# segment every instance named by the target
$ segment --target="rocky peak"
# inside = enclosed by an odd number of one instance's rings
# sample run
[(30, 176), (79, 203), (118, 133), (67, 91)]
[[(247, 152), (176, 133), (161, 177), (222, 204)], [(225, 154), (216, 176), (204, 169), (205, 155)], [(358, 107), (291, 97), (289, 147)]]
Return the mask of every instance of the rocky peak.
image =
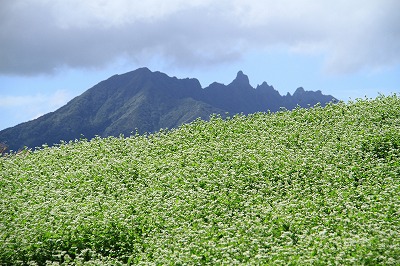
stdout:
[(298, 87), (300, 88), (297, 88), (293, 95), (293, 96), (297, 95), (301, 95), (305, 93), (305, 91), (303, 87)]
[(246, 75), (241, 71), (240, 70), (237, 74), (236, 78), (232, 81), (231, 85), (242, 87), (246, 86), (246, 87), (250, 86), (249, 79), (247, 75)]

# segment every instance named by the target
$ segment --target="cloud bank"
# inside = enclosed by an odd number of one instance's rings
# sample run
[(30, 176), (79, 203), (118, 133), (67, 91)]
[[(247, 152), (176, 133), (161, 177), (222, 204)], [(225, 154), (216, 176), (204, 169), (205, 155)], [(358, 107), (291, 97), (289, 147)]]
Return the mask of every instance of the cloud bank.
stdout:
[(79, 68), (96, 68), (105, 66), (121, 58), (145, 65), (148, 60), (160, 60), (173, 66), (194, 68), (226, 63), (240, 59), (247, 52), (260, 50), (265, 51), (279, 47), (295, 53), (308, 53), (322, 55), (325, 60), (325, 70), (334, 73), (350, 73), (363, 68), (378, 69), (400, 64), (400, 0), (380, 0), (358, 1), (333, 0), (321, 1), (315, 0), (283, 1), (265, 0), (223, 0), (219, 1), (199, 0), (190, 1), (178, 0), (165, 1), (159, 0), (136, 1), (126, 0), (105, 1), (101, 0), (16, 0), (0, 2), (0, 75), (33, 75), (53, 72), (62, 67)]

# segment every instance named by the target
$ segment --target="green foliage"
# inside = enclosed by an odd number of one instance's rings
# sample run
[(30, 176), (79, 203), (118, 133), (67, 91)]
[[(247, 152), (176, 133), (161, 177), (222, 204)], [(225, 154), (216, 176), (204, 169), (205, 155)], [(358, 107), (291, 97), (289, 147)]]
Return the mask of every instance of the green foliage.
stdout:
[(393, 96), (332, 105), (274, 113), (258, 113), (246, 116), (238, 115), (224, 119), (219, 116), (212, 116), (209, 122), (198, 120), (174, 130), (128, 137), (83, 139), (33, 151), (0, 157), (0, 265), (169, 265), (199, 264), (216, 265), (252, 264), (257, 265), (398, 265), (400, 261), (400, 133), (400, 98)]

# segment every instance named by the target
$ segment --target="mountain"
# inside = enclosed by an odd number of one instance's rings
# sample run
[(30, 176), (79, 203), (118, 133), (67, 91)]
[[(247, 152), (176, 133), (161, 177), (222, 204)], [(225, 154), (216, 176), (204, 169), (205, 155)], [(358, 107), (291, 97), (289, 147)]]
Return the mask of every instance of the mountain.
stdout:
[(193, 78), (179, 79), (160, 72), (153, 72), (146, 68), (140, 68), (134, 71), (119, 75), (115, 75), (99, 83), (54, 112), (49, 113), (31, 121), (0, 131), (0, 143), (4, 143), (12, 150), (17, 150), (25, 146), (32, 148), (40, 146), (45, 143), (51, 145), (62, 140), (66, 141), (78, 139), (83, 135), (87, 138), (91, 138), (97, 135), (104, 137), (108, 136), (129, 135), (136, 130), (138, 133), (153, 132), (163, 128), (173, 128), (185, 123), (191, 122), (197, 118), (206, 119), (213, 113), (223, 115), (227, 112), (231, 114), (241, 113), (246, 114), (262, 111), (277, 111), (281, 107), (292, 109), (299, 105), (303, 107), (313, 106), (318, 103), (322, 105), (337, 100), (332, 96), (323, 94), (319, 91), (306, 91), (302, 88), (298, 88), (293, 95), (289, 94), (282, 96), (271, 86), (265, 82), (255, 88), (250, 85), (249, 79), (242, 71), (238, 72), (236, 77), (230, 84), (226, 85), (215, 82), (203, 89), (198, 80)]

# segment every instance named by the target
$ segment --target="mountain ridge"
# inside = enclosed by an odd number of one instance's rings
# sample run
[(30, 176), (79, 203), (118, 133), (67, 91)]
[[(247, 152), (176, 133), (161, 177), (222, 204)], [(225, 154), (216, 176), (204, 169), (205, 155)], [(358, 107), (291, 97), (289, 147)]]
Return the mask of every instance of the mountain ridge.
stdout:
[(25, 146), (32, 148), (39, 147), (45, 143), (52, 145), (61, 141), (79, 139), (83, 134), (87, 139), (96, 136), (116, 136), (122, 134), (128, 135), (135, 131), (141, 134), (147, 132), (155, 132), (162, 128), (173, 128), (192, 121), (198, 118), (208, 119), (211, 114), (219, 114), (223, 116), (227, 113), (232, 114), (240, 113), (247, 114), (262, 111), (278, 111), (281, 106), (291, 110), (297, 106), (308, 107), (320, 103), (323, 107), (326, 103), (337, 100), (331, 95), (323, 95), (321, 91), (307, 91), (300, 87), (292, 94), (289, 93), (283, 96), (265, 81), (255, 88), (250, 85), (248, 76), (240, 70), (233, 81), (227, 85), (215, 82), (203, 89), (197, 78), (189, 78), (179, 79), (158, 71), (153, 72), (147, 68), (143, 67), (123, 74), (114, 75), (100, 82), (55, 111), (46, 114), (36, 119), (0, 131), (0, 142), (8, 145), (10, 150), (18, 150)]

